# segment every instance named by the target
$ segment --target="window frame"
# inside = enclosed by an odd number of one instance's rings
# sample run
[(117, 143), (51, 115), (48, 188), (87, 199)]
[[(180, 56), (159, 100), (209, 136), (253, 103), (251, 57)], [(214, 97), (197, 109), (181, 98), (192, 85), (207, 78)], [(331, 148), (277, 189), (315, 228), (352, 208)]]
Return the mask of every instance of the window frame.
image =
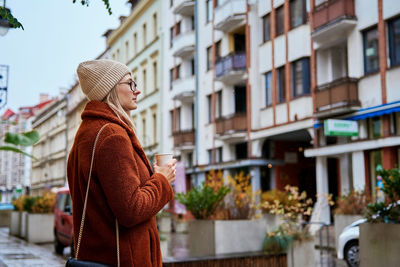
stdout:
[(278, 104), (285, 103), (286, 101), (286, 89), (285, 91), (286, 84), (285, 77), (286, 73), (285, 69), (285, 65), (282, 66), (276, 69), (277, 71), (277, 93), (276, 95), (277, 99), (276, 99)]
[[(363, 46), (363, 50), (364, 68), (364, 74), (366, 75), (380, 71), (379, 70), (379, 45), (378, 30), (377, 25), (374, 26), (369, 28), (363, 31), (362, 30)], [(378, 63), (378, 64), (377, 68), (372, 69), (368, 69), (367, 58), (366, 52), (368, 48), (367, 47), (367, 34), (373, 31), (376, 31), (377, 35), (376, 41), (377, 45), (377, 52), (376, 56)]]
[[(396, 40), (394, 37), (394, 28), (393, 24), (397, 22), (398, 23), (400, 24), (400, 15), (396, 17), (392, 18), (387, 22), (388, 34), (389, 58), (390, 60), (390, 67), (396, 66), (400, 65), (400, 47), (399, 50), (399, 54), (396, 53), (396, 49), (395, 48), (396, 44)], [(400, 46), (400, 34), (399, 32), (398, 39), (398, 46)], [(397, 61), (396, 63), (396, 59), (397, 57)]]
[[(300, 26), (306, 24), (307, 20), (307, 12), (306, 1), (304, 0), (290, 0), (289, 4), (290, 20), (290, 29), (292, 29)], [(297, 1), (301, 1), (302, 5), (301, 7), (302, 11), (301, 23), (299, 24), (294, 25), (294, 24), (293, 20), (295, 19), (293, 10), (295, 6), (295, 5), (292, 4), (295, 2), (299, 2)]]
[(207, 71), (211, 70), (212, 60), (212, 46), (210, 46), (206, 48), (206, 61), (207, 59), (206, 63)]
[[(273, 104), (272, 89), (273, 91), (272, 84), (272, 71), (270, 71), (264, 74), (265, 80), (265, 106), (268, 107), (272, 106)], [(269, 84), (267, 80), (267, 79), (269, 79)]]
[[(309, 59), (308, 57), (304, 57), (292, 62), (291, 64), (292, 72), (292, 94), (294, 98), (306, 95), (310, 95), (311, 92), (310, 87), (310, 64)], [(297, 75), (296, 64), (301, 64), (301, 70), (300, 70), (302, 81), (302, 90), (303, 91), (298, 94), (297, 93)]]
[[(263, 28), (262, 26), (263, 32), (263, 43), (267, 42), (271, 40), (271, 19), (270, 12), (262, 17), (262, 22)], [(267, 20), (268, 22), (268, 37), (267, 34)]]
[[(284, 20), (285, 16), (284, 7), (282, 4), (280, 7), (276, 8), (275, 17), (275, 35), (276, 33), (275, 37), (277, 37), (284, 34), (285, 31), (284, 26)], [(282, 11), (282, 19), (281, 23), (278, 23), (279, 21), (278, 15), (280, 11), (281, 13)], [(280, 30), (279, 26), (283, 26), (282, 27), (281, 31), (278, 31), (279, 28)]]

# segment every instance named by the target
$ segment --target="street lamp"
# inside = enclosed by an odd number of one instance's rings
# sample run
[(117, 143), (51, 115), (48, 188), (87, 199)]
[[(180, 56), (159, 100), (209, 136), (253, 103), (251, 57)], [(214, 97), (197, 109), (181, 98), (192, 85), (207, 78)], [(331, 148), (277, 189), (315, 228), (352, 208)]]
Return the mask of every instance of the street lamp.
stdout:
[[(7, 19), (3, 18), (0, 14), (0, 36), (2, 36), (6, 35), (10, 27), (11, 29), (12, 27), (12, 26)], [(10, 13), (10, 9), (9, 9), (5, 7), (6, 3), (6, 0), (4, 0), (4, 3), (3, 8), (8, 12), (6, 13)]]

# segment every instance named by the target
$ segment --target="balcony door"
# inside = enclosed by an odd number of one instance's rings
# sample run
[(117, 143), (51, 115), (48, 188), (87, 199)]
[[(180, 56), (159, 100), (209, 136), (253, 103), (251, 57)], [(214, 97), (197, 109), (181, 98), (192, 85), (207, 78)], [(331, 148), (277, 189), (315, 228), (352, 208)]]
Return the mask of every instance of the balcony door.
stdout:
[(235, 107), (235, 113), (246, 113), (246, 87), (244, 86), (235, 86), (234, 89)]
[(243, 34), (235, 34), (233, 35), (234, 39), (234, 51), (237, 52), (244, 52), (246, 50), (245, 35)]

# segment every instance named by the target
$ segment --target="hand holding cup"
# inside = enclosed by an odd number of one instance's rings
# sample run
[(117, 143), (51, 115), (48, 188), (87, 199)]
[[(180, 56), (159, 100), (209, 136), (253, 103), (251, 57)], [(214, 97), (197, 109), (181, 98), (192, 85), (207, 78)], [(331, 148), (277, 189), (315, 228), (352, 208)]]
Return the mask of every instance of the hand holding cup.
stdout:
[(170, 183), (174, 182), (175, 180), (176, 168), (176, 164), (177, 160), (173, 158), (173, 157), (172, 153), (166, 153), (164, 154), (155, 154), (156, 162), (155, 164), (153, 164), (154, 171), (155, 173), (159, 173), (165, 176), (169, 182)]

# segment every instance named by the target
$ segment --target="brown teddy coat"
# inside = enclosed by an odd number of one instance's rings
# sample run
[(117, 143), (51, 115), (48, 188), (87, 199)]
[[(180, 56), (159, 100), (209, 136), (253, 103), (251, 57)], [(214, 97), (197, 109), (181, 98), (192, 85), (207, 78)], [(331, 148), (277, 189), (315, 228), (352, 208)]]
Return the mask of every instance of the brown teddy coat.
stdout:
[(83, 233), (78, 258), (84, 260), (96, 261), (117, 266), (117, 255), (115, 217), (119, 223), (119, 237), (121, 266), (162, 266), (162, 262), (159, 238), (155, 216), (173, 196), (173, 191), (168, 181), (163, 175), (154, 173), (138, 140), (133, 130), (120, 121), (107, 104), (97, 101), (90, 101), (86, 106), (82, 114), (82, 122), (75, 137), (75, 141), (69, 154), (67, 172), (69, 185), (73, 203), (74, 244), (76, 249), (89, 172), (92, 149), (96, 135), (102, 126), (109, 123), (102, 132), (97, 142)]

